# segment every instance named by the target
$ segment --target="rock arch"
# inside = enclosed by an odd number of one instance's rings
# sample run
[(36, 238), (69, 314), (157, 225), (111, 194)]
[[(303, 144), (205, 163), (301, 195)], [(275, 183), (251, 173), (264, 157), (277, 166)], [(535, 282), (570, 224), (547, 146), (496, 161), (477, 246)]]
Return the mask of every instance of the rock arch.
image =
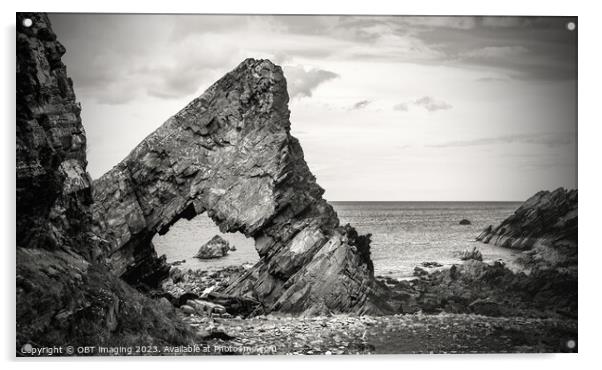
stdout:
[(303, 152), (298, 140), (291, 136), (286, 83), (281, 68), (266, 60), (247, 59), (146, 138), (120, 163), (94, 183), (94, 213), (99, 225), (97, 234), (107, 241), (108, 261), (114, 271), (132, 283), (157, 283), (169, 269), (156, 254), (150, 240), (156, 233), (163, 234), (180, 218), (190, 219), (206, 211), (224, 233), (239, 231), (254, 239), (260, 260), (247, 274), (226, 289), (228, 294), (249, 295), (261, 301), (268, 311), (305, 312), (333, 311), (338, 312), (378, 313), (389, 311), (388, 305), (380, 299), (383, 288), (374, 280), (369, 248), (369, 237), (360, 235), (350, 226), (340, 227), (336, 212), (322, 197), (323, 189), (318, 185), (303, 158)]

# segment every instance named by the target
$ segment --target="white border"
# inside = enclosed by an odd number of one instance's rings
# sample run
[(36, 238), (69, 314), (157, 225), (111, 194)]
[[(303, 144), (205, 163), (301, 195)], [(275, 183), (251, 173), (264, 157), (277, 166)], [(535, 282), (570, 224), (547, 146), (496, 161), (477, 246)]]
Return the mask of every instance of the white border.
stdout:
[[(345, 1), (303, 0), (292, 3), (281, 0), (245, 0), (194, 1), (164, 0), (159, 2), (111, 0), (94, 1), (30, 0), (7, 4), (6, 0), (2, 4), (3, 55), (1, 59), (4, 84), (1, 93), (2, 111), (5, 117), (2, 127), (2, 178), (0, 182), (1, 228), (3, 259), (4, 302), (1, 306), (3, 320), (0, 350), (8, 367), (38, 368), (42, 367), (104, 369), (108, 366), (121, 368), (132, 366), (131, 361), (144, 361), (144, 366), (149, 368), (180, 367), (242, 367), (302, 369), (318, 365), (339, 366), (352, 369), (373, 366), (410, 366), (414, 368), (446, 368), (450, 365), (465, 368), (507, 369), (518, 366), (565, 370), (572, 366), (596, 367), (600, 327), (601, 289), (599, 285), (602, 247), (596, 237), (600, 222), (601, 158), (600, 150), (602, 138), (600, 112), (600, 69), (602, 65), (600, 55), (600, 13), (594, 2), (505, 0), (495, 2), (462, 0), (397, 2), (380, 0)], [(579, 16), (579, 142), (580, 252), (579, 355), (447, 355), (347, 357), (329, 358), (323, 357), (306, 359), (277, 357), (218, 358), (176, 358), (177, 364), (169, 365), (162, 358), (135, 359), (111, 358), (107, 359), (52, 361), (48, 364), (41, 364), (37, 361), (14, 361), (14, 310), (15, 176), (14, 168), (15, 158), (15, 30), (15, 12), (30, 10), (56, 12), (208, 13), (319, 14), (382, 14), (433, 15), (556, 15)]]

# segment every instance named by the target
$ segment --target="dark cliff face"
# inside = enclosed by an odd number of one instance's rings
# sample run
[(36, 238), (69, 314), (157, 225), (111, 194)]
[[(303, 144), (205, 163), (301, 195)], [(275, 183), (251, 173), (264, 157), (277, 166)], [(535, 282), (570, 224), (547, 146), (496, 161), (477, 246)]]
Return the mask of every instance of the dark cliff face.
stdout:
[(576, 267), (577, 260), (578, 210), (578, 195), (577, 190), (567, 190), (560, 188), (552, 192), (548, 191), (540, 191), (521, 205), (513, 214), (496, 227), (490, 226), (478, 236), (477, 240), (503, 247), (527, 251), (524, 261), (535, 267)]
[(247, 59), (165, 123), (135, 148), (124, 160), (94, 183), (94, 213), (101, 226), (97, 233), (111, 243), (111, 264), (115, 272), (134, 284), (154, 285), (166, 273), (150, 242), (154, 235), (166, 233), (174, 222), (206, 212), (225, 233), (239, 231), (255, 239), (260, 261), (251, 271), (226, 290), (229, 294), (250, 295), (263, 303), (267, 311), (275, 310), (298, 312), (321, 310), (367, 312), (382, 312), (375, 303), (376, 291), (369, 251), (369, 239), (358, 235), (352, 227), (341, 228), (336, 213), (322, 197), (323, 189), (318, 186), (304, 159), (299, 141), (291, 136), (286, 83), (281, 68), (266, 60)]
[[(142, 339), (155, 343), (182, 343), (192, 337), (174, 315), (173, 308), (160, 305), (143, 296), (110, 272), (104, 264), (104, 243), (92, 233), (91, 182), (86, 170), (86, 140), (80, 117), (80, 109), (61, 57), (66, 51), (56, 39), (47, 16), (39, 13), (17, 13), (17, 110), (16, 135), (17, 215), (16, 318), (17, 350), (26, 343), (37, 345), (96, 345), (109, 343), (140, 344)], [(32, 27), (23, 27), (24, 18), (32, 19)]]
[[(90, 204), (92, 200), (90, 187), (91, 181), (86, 171), (86, 139), (80, 116), (80, 106), (76, 101), (71, 79), (66, 75), (66, 67), (60, 60), (65, 51), (64, 47), (57, 41), (46, 16), (39, 14), (19, 14), (17, 18), (17, 78), (16, 113), (17, 119), (16, 132), (17, 222), (17, 245), (25, 247), (36, 247), (50, 250), (71, 249), (89, 257), (92, 251), (80, 248), (87, 237), (86, 228), (91, 222)], [(33, 21), (31, 27), (22, 26), (23, 18), (29, 18)]]

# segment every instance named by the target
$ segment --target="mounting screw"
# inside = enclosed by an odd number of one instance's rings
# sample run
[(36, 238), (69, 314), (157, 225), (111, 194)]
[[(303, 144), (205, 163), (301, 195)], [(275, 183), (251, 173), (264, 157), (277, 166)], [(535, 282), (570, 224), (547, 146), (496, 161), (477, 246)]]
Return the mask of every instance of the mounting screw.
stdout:
[(573, 22), (568, 22), (566, 26), (569, 31), (574, 31), (576, 28), (576, 24)]

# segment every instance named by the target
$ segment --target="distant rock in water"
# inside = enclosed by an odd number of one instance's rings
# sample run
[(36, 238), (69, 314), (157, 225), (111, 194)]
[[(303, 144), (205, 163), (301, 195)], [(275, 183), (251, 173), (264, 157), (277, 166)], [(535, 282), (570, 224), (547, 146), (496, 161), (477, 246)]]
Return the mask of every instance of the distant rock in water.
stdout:
[(196, 258), (203, 259), (207, 259), (220, 258), (226, 256), (232, 248), (229, 243), (219, 235), (215, 235), (213, 238), (203, 245), (202, 245), (198, 251), (194, 256)]
[(523, 259), (526, 264), (539, 267), (560, 267), (577, 266), (577, 233), (578, 195), (577, 190), (567, 190), (560, 188), (552, 192), (546, 191), (540, 191), (521, 205), (513, 214), (496, 227), (489, 226), (478, 236), (476, 240), (507, 248), (528, 251)]
[(474, 246), (472, 250), (466, 250), (460, 253), (460, 259), (465, 261), (467, 260), (471, 260), (482, 261), (483, 259), (481, 252), (475, 247)]
[(427, 262), (423, 262), (420, 264), (424, 267), (429, 268), (435, 268), (444, 266), (440, 263), (435, 261), (428, 261)]
[(290, 134), (287, 85), (282, 69), (268, 60), (247, 59), (215, 83), (136, 146), (129, 155), (94, 183), (94, 212), (100, 226), (98, 234), (109, 242), (110, 264), (115, 273), (136, 286), (155, 286), (169, 275), (169, 266), (157, 256), (151, 241), (156, 234), (165, 234), (180, 218), (191, 219), (206, 212), (223, 232), (239, 232), (254, 239), (260, 262), (224, 290), (225, 295), (250, 297), (262, 303), (266, 310), (308, 314), (333, 312), (384, 313), (393, 311), (382, 298), (388, 288), (374, 280), (369, 235), (360, 235), (349, 225), (341, 227), (336, 212), (322, 197), (324, 192), (306, 164), (300, 142)]
[(461, 225), (471, 225), (471, 221), (467, 219), (463, 219), (458, 223)]

